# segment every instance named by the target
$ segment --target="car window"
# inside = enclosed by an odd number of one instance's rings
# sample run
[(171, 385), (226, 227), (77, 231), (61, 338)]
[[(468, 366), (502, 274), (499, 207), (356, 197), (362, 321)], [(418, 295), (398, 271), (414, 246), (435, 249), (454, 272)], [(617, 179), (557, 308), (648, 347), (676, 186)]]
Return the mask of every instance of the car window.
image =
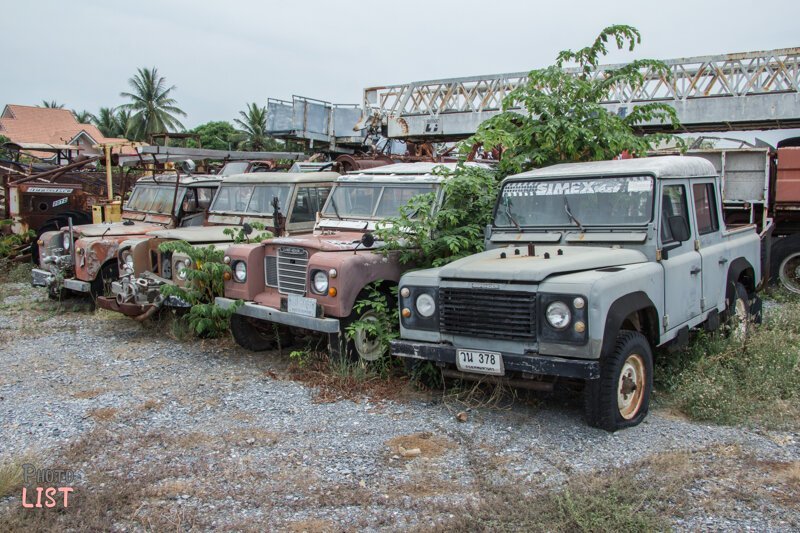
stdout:
[(716, 202), (715, 189), (713, 183), (693, 184), (694, 206), (698, 232), (701, 235), (716, 232), (719, 228), (716, 207)]
[(663, 243), (669, 243), (675, 241), (670, 228), (669, 221), (670, 217), (677, 216), (683, 217), (686, 222), (687, 227), (691, 227), (689, 223), (688, 211), (686, 197), (686, 190), (684, 185), (668, 185), (663, 188), (662, 200), (661, 235)]
[(316, 190), (308, 187), (300, 187), (298, 189), (293, 209), (291, 223), (315, 221), (316, 212)]

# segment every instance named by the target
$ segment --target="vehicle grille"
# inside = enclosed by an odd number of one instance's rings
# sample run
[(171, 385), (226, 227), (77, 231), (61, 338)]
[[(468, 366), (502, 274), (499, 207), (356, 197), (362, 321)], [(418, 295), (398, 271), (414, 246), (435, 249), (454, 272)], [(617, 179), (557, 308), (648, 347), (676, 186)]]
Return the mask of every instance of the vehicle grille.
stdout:
[(440, 327), (442, 332), (453, 334), (495, 339), (535, 340), (536, 336), (536, 299), (534, 293), (493, 290), (442, 288), (439, 293)]
[(279, 292), (286, 293), (305, 294), (308, 264), (308, 253), (306, 249), (295, 247), (278, 247), (277, 264), (277, 277)]
[(278, 287), (278, 260), (277, 256), (265, 256), (265, 282), (267, 286), (274, 287)]

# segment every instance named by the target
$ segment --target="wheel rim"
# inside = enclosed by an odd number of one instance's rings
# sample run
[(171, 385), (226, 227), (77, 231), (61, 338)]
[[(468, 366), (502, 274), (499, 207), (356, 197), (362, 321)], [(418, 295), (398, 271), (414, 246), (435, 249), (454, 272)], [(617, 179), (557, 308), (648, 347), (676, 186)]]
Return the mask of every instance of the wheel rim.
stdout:
[(783, 286), (787, 288), (789, 291), (800, 294), (800, 253), (795, 253), (788, 256), (782, 261), (779, 270), (779, 278)]
[(741, 298), (737, 297), (734, 306), (734, 319), (733, 332), (734, 338), (741, 340), (745, 338), (747, 333), (748, 315), (747, 302)]
[[(355, 332), (353, 339), (354, 348), (359, 357), (368, 361), (373, 361), (379, 359), (383, 353), (380, 339), (376, 337), (373, 339), (363, 327)], [(372, 322), (378, 323), (378, 318), (373, 311), (367, 311), (360, 317), (359, 321)]]
[(618, 392), (618, 407), (620, 414), (624, 419), (629, 420), (637, 415), (643, 402), (645, 388), (646, 374), (643, 356), (634, 353), (628, 356), (623, 365), (619, 377), (617, 390)]

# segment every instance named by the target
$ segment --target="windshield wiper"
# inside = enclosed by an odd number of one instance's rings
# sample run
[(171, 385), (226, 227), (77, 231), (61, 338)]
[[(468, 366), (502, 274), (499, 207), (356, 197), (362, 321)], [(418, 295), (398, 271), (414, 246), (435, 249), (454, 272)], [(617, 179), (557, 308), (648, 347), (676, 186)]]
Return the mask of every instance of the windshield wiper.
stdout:
[(505, 202), (505, 214), (510, 221), (514, 224), (517, 230), (517, 231), (521, 232), (521, 226), (512, 214), (510, 210), (511, 204), (510, 200), (507, 202)]
[(331, 195), (330, 198), (330, 202), (336, 216), (338, 220), (342, 221), (342, 218), (339, 213), (336, 204), (335, 199), (333, 195)]
[(582, 232), (584, 231), (584, 227), (572, 213), (569, 205), (568, 200), (566, 195), (564, 195), (564, 208), (567, 215), (571, 221), (577, 225)]

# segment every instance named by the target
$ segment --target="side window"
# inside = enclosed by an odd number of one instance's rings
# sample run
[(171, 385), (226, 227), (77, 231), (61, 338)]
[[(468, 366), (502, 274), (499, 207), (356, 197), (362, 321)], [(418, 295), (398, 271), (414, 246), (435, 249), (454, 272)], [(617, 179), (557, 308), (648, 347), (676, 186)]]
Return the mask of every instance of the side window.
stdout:
[(711, 183), (693, 184), (694, 207), (697, 223), (697, 227), (698, 233), (702, 235), (715, 232), (719, 229), (716, 206), (716, 201), (714, 185)]
[(197, 203), (198, 210), (202, 210), (204, 211), (209, 208), (214, 195), (215, 189), (211, 188), (196, 188), (198, 199), (198, 205)]
[(663, 187), (662, 198), (662, 212), (661, 231), (662, 243), (669, 243), (675, 241), (672, 234), (669, 223), (670, 217), (680, 216), (685, 220), (687, 226), (690, 228), (686, 196), (686, 190), (684, 185), (669, 185)]
[(311, 190), (307, 187), (298, 188), (295, 202), (292, 213), (292, 223), (315, 221), (315, 211), (312, 202)]
[(183, 213), (186, 214), (193, 213), (197, 211), (197, 190), (192, 188), (188, 188), (186, 192), (183, 200), (182, 209)]

